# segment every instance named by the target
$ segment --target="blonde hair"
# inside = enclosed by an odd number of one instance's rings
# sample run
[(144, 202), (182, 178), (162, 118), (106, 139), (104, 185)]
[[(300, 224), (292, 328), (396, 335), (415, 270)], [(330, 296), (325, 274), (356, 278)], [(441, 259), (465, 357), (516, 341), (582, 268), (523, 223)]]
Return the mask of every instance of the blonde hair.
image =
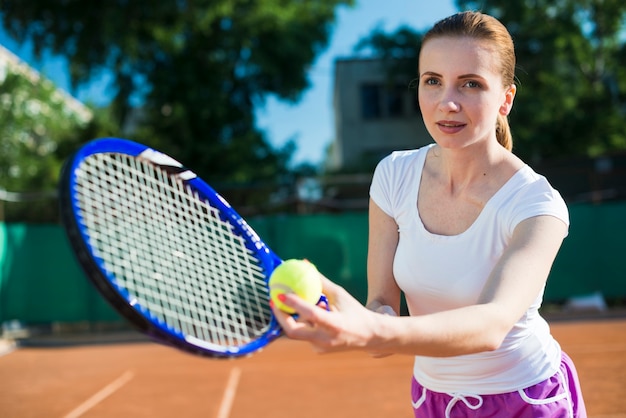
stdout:
[[(516, 61), (513, 41), (506, 27), (494, 17), (478, 12), (465, 11), (455, 14), (439, 21), (423, 36), (422, 46), (432, 38), (448, 36), (468, 37), (491, 42), (495, 45), (500, 59), (501, 71), (504, 87), (512, 86), (515, 80), (515, 71)], [(496, 123), (496, 136), (499, 143), (508, 150), (512, 150), (513, 140), (507, 116), (499, 114)]]

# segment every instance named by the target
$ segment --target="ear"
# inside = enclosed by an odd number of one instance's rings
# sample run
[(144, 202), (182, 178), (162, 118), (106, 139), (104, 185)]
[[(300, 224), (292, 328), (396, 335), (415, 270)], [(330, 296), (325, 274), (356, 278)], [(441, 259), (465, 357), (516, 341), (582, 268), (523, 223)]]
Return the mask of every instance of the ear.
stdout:
[(504, 116), (508, 116), (512, 108), (516, 92), (516, 84), (512, 84), (505, 90), (505, 100), (499, 109), (499, 113)]

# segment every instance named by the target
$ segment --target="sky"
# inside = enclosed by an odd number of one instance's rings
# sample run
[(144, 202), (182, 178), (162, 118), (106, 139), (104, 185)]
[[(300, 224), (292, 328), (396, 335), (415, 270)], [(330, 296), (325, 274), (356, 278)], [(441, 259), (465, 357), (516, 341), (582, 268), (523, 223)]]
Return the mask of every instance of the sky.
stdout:
[[(353, 47), (363, 38), (367, 36), (377, 27), (391, 33), (404, 24), (419, 31), (427, 29), (437, 21), (455, 12), (454, 0), (357, 0), (352, 8), (342, 7), (338, 9), (337, 18), (328, 48), (318, 58), (310, 70), (311, 87), (303, 93), (300, 100), (294, 104), (280, 101), (273, 97), (269, 97), (264, 107), (256, 111), (257, 126), (266, 132), (268, 138), (273, 146), (280, 147), (291, 139), (298, 145), (293, 164), (307, 162), (317, 165), (323, 161), (327, 147), (335, 137), (332, 99), (333, 95), (333, 66), (336, 59), (354, 56)], [(37, 61), (32, 58), (32, 46), (17, 44), (0, 31), (0, 43), (43, 74), (61, 88), (70, 92), (66, 61), (62, 57), (46, 56), (41, 60)], [(81, 101), (101, 105), (106, 103), (108, 99), (106, 88), (108, 80), (105, 74), (89, 85), (71, 93)]]

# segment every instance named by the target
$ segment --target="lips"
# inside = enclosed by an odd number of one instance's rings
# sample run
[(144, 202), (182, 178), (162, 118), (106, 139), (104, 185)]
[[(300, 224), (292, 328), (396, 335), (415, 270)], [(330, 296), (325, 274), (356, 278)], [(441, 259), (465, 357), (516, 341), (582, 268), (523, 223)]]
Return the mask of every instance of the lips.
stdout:
[(464, 123), (452, 121), (438, 121), (437, 124), (441, 126), (448, 127), (457, 127), (465, 125)]
[(439, 121), (436, 123), (438, 127), (442, 132), (450, 134), (458, 132), (463, 129), (466, 125), (465, 123), (454, 121)]

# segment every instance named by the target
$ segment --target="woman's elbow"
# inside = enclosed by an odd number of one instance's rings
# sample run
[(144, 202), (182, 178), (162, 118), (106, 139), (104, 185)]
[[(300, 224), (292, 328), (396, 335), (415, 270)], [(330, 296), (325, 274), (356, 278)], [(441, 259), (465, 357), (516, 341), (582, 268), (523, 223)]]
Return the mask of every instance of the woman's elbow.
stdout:
[(511, 323), (501, 316), (495, 317), (486, 326), (481, 339), (484, 351), (495, 351), (501, 347), (506, 337), (510, 332), (513, 326)]
[(495, 332), (488, 332), (483, 341), (482, 350), (480, 351), (495, 351), (500, 348), (505, 338), (506, 334)]

